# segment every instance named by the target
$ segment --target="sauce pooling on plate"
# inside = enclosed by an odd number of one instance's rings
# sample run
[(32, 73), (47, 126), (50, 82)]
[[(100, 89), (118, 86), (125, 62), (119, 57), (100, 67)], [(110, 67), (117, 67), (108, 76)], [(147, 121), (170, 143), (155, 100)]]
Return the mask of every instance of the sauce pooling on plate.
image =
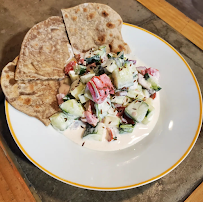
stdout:
[[(90, 50), (87, 58), (77, 58), (77, 60), (69, 61), (64, 70), (68, 77), (60, 82), (61, 85), (57, 97), (59, 106), (62, 111), (51, 116), (50, 118), (52, 126), (57, 130), (64, 131), (64, 134), (74, 142), (84, 147), (103, 151), (107, 151), (123, 149), (139, 141), (148, 135), (153, 129), (158, 119), (159, 113), (159, 97), (158, 92), (161, 88), (159, 82), (160, 72), (156, 69), (139, 64), (136, 60), (128, 59), (123, 52), (113, 53), (106, 53), (106, 47), (102, 46), (97, 50)], [(68, 79), (71, 81), (69, 86)]]
[(117, 140), (116, 140), (109, 142), (106, 140), (102, 141), (102, 142), (94, 140), (88, 139), (90, 140), (85, 140), (81, 138), (83, 133), (84, 133), (84, 126), (75, 128), (74, 127), (63, 132), (63, 134), (67, 137), (72, 141), (80, 146), (94, 150), (101, 151), (114, 151), (124, 149), (129, 147), (137, 143), (150, 134), (155, 126), (158, 120), (160, 111), (160, 103), (159, 92), (157, 95), (157, 99), (154, 100), (154, 106), (156, 110), (153, 116), (151, 121), (146, 125), (138, 123), (135, 127), (133, 133), (123, 134), (119, 134), (117, 130), (115, 132), (117, 136)]

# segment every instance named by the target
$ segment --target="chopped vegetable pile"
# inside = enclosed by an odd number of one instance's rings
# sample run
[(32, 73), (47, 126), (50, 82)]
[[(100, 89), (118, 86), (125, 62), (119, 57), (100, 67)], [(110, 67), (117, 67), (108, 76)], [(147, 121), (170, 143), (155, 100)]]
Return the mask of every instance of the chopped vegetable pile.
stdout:
[(94, 139), (94, 140), (103, 141), (105, 137), (106, 141), (118, 140), (114, 129), (117, 128), (120, 134), (128, 133), (132, 133), (136, 123), (148, 124), (155, 110), (152, 104), (152, 100), (156, 98), (156, 92), (161, 89), (158, 82), (160, 75), (158, 70), (153, 68), (147, 68), (143, 66), (136, 67), (136, 60), (129, 60), (125, 57), (123, 52), (113, 53), (106, 53), (105, 45), (97, 50), (90, 50), (87, 57), (83, 59), (81, 58), (76, 61), (72, 61), (68, 63), (64, 70), (66, 75), (70, 78), (72, 83), (70, 87), (70, 91), (68, 95), (60, 94), (57, 95), (59, 105), (62, 111), (57, 113), (50, 117), (52, 126), (56, 129), (62, 131), (68, 128), (76, 119), (86, 123), (86, 129), (83, 135), (83, 138)]

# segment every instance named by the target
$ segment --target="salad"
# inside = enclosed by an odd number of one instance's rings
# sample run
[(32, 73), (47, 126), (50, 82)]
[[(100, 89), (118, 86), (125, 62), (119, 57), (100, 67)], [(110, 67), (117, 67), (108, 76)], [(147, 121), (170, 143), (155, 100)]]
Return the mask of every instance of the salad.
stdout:
[(51, 123), (56, 130), (63, 131), (70, 127), (76, 120), (85, 123), (86, 125), (82, 138), (87, 139), (93, 139), (98, 141), (102, 141), (105, 139), (110, 142), (110, 141), (117, 140), (117, 131), (119, 134), (132, 133), (134, 128), (137, 123), (144, 124), (148, 124), (152, 118), (155, 109), (153, 106), (153, 101), (156, 97), (156, 94), (161, 88), (158, 81), (159, 81), (160, 74), (158, 70), (153, 68), (149, 68), (142, 66), (136, 67), (136, 61), (127, 59), (123, 52), (113, 53), (106, 53), (106, 47), (102, 46), (97, 50), (91, 50), (86, 53), (85, 57), (69, 62), (64, 70), (66, 75), (70, 78), (71, 82), (70, 90), (68, 94), (57, 94), (58, 103), (62, 111), (55, 114), (50, 117)]

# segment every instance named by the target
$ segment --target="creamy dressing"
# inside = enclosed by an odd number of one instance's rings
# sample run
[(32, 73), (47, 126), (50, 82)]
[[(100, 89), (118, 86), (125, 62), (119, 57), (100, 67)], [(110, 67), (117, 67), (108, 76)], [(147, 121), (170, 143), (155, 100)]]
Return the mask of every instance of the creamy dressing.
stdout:
[[(82, 136), (84, 132), (84, 128), (85, 124), (81, 122), (81, 124), (79, 124), (77, 120), (71, 127), (64, 131), (62, 133), (72, 141), (80, 146), (94, 150), (103, 151), (112, 151), (124, 149), (133, 145), (137, 143), (150, 134), (153, 129), (155, 126), (158, 120), (160, 111), (160, 100), (159, 93), (156, 93), (157, 95), (152, 104), (155, 108), (153, 116), (149, 119), (152, 120), (146, 125), (145, 125), (141, 123), (137, 123), (132, 133), (120, 134), (119, 134), (117, 129), (114, 129), (114, 133), (116, 137), (117, 135), (117, 140), (113, 140), (110, 142), (107, 141), (107, 138), (103, 138), (103, 141), (98, 141), (90, 139), (83, 139)], [(134, 59), (138, 62), (136, 62), (136, 67), (141, 66), (148, 66), (143, 62), (141, 61), (136, 59), (136, 57), (132, 54), (128, 55), (126, 55), (127, 58)], [(62, 86), (61, 89), (63, 88)]]
[(135, 127), (133, 132), (128, 134), (119, 134), (118, 131), (114, 130), (115, 133), (117, 137), (117, 140), (113, 140), (110, 142), (107, 141), (105, 137), (103, 141), (99, 141), (87, 139), (82, 139), (82, 135), (84, 131), (84, 129), (80, 126), (76, 128), (72, 127), (70, 130), (70, 128), (63, 132), (63, 134), (75, 143), (81, 146), (91, 149), (101, 151), (112, 151), (124, 149), (133, 145), (137, 143), (147, 136), (148, 136), (155, 126), (158, 120), (160, 109), (160, 102), (159, 93), (157, 93), (157, 97), (153, 100), (153, 105), (155, 108), (154, 114), (151, 118), (151, 121), (146, 125), (145, 125), (141, 123), (137, 123)]

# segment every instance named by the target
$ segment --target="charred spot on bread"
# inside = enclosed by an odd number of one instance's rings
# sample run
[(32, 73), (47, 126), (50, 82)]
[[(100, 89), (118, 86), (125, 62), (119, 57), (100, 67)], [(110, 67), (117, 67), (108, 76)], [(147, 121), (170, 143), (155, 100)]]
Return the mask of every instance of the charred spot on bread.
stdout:
[(15, 70), (15, 66), (14, 65), (10, 65), (9, 67), (8, 65), (8, 69), (10, 72), (14, 72)]
[(102, 16), (105, 17), (109, 16), (109, 15), (104, 9), (102, 12)]
[(102, 36), (101, 34), (98, 38), (98, 40), (100, 43), (104, 43), (106, 39), (106, 35), (104, 33)]
[(25, 98), (23, 102), (23, 104), (29, 105), (31, 103), (31, 99), (29, 98)]
[(9, 81), (9, 84), (12, 85), (16, 84), (18, 82), (13, 78), (12, 77)]
[(110, 29), (111, 29), (115, 28), (115, 24), (114, 24), (110, 22), (109, 22), (105, 25)]
[(75, 13), (78, 13), (80, 10), (80, 8), (77, 8), (75, 11)]
[(77, 16), (73, 16), (72, 19), (74, 21), (78, 20), (77, 19)]
[(87, 18), (87, 20), (91, 20), (95, 17), (96, 13), (97, 12), (93, 12), (89, 14)]

